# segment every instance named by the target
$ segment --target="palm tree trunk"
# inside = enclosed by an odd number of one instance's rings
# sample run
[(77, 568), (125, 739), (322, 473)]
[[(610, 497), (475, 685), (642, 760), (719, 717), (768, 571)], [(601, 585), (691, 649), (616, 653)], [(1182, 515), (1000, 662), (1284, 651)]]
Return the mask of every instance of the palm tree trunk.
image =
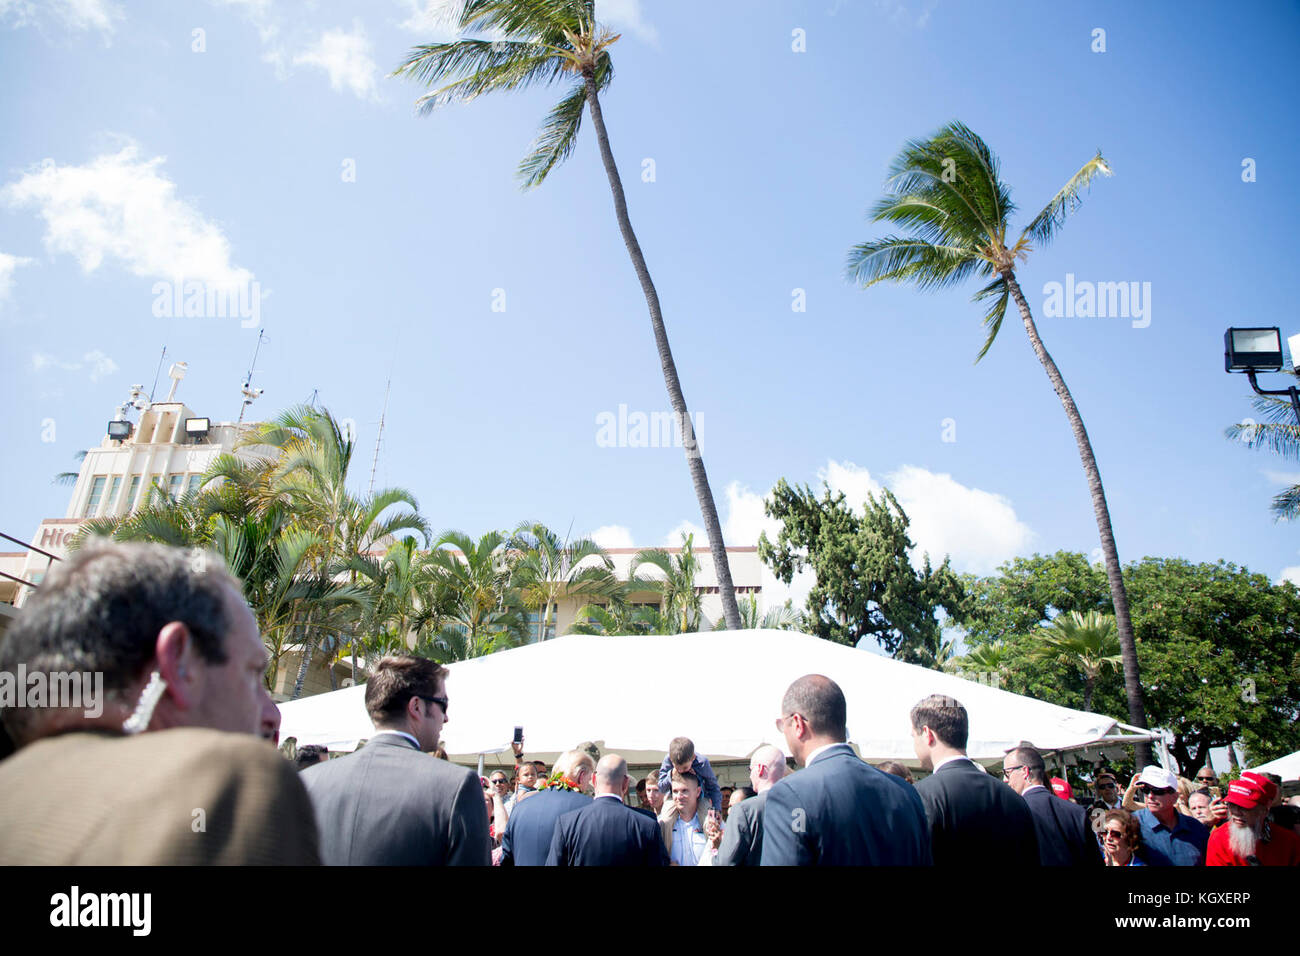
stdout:
[(301, 696), (314, 648), (314, 639), (311, 635), (310, 626), (311, 615), (309, 611), (307, 620), (304, 624), (304, 636), (302, 656), (291, 700), (297, 700)]
[[(1062, 403), (1076, 440), (1092, 498), (1112, 599), (1120, 645), (1130, 722), (1137, 727), (1147, 727), (1139, 677), (1138, 662), (1127, 597), (1103, 486), (1090, 442), (1080, 414), (1059, 370), (1040, 339), (1028, 305), (1013, 273), (1008, 271), (1004, 276), (1011, 294), (1017, 305), (1033, 349)], [(1137, 763), (1140, 768), (1151, 763), (1151, 748), (1145, 741), (1135, 745)]]
[(698, 444), (682, 391), (667, 337), (658, 297), (629, 217), (623, 188), (609, 142), (598, 98), (593, 70), (584, 70), (587, 103), (612, 193), (619, 228), (648, 305), (656, 344), (672, 408), (680, 423), (692, 482), (701, 510), (712, 553), (727, 629), (740, 630), (741, 622), (718, 515)]

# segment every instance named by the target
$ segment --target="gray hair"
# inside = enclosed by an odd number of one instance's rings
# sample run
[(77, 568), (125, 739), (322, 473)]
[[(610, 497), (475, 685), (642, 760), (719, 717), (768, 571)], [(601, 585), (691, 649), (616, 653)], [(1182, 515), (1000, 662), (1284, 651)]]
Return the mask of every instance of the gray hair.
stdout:
[[(117, 698), (140, 678), (155, 654), (157, 634), (169, 623), (180, 622), (189, 629), (200, 657), (216, 665), (226, 662), (225, 637), (232, 625), (226, 603), (227, 588), (240, 596), (243, 590), (218, 555), (196, 549), (189, 550), (162, 545), (94, 540), (55, 567), (23, 609), (0, 645), (0, 671), (14, 672), (21, 662), (28, 672), (102, 672), (106, 694)], [(18, 744), (27, 742), (32, 713), (28, 708), (6, 708), (2, 714), (5, 726)]]

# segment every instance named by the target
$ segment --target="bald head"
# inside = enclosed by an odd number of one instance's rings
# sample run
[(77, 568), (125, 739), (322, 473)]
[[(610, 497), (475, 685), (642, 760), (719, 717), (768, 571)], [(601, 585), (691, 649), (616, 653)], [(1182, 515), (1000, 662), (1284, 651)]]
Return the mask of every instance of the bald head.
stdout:
[(843, 692), (835, 682), (823, 675), (811, 674), (800, 678), (790, 685), (782, 701), (782, 716), (797, 714), (802, 716), (814, 736), (831, 738), (838, 743), (847, 739), (846, 718), (846, 702)]
[(617, 754), (606, 754), (596, 766), (595, 775), (595, 790), (597, 794), (612, 794), (621, 798), (628, 783), (626, 760)]
[(750, 759), (750, 778), (751, 784), (756, 793), (762, 793), (771, 787), (786, 774), (786, 759), (784, 753), (777, 747), (770, 745), (763, 745), (756, 750)]

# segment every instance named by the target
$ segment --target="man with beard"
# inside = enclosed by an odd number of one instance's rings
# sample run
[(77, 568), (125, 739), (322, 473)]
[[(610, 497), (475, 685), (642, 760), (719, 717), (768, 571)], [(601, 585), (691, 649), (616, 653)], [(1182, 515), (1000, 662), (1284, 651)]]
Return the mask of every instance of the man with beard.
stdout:
[(1269, 807), (1276, 793), (1276, 786), (1261, 774), (1247, 771), (1237, 780), (1230, 783), (1225, 800), (1228, 806), (1229, 823), (1216, 829), (1209, 839), (1206, 866), (1300, 866), (1300, 838), (1285, 828), (1272, 825), (1268, 819)]

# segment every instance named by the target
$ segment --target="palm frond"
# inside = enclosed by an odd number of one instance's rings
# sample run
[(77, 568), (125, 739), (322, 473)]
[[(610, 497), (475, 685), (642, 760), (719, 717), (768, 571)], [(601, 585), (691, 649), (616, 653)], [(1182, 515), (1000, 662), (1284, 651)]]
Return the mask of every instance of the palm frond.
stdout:
[(936, 245), (924, 239), (890, 236), (882, 239), (859, 244), (850, 251), (846, 264), (846, 277), (866, 288), (883, 281), (914, 281), (921, 289), (935, 289), (957, 284), (976, 272), (989, 270), (987, 264), (976, 258), (970, 250), (959, 246)]
[(573, 151), (581, 123), (586, 97), (585, 83), (578, 81), (561, 101), (552, 109), (528, 152), (520, 163), (516, 174), (524, 188), (533, 188), (540, 184), (554, 167), (565, 160)]
[(992, 297), (995, 300), (984, 316), (983, 323), (988, 332), (986, 339), (975, 360), (976, 364), (987, 354), (1000, 330), (1010, 300), (1010, 288), (1004, 277), (1000, 275), (989, 284), (977, 292), (971, 301), (978, 301)]
[(1052, 240), (1063, 223), (1082, 203), (1082, 192), (1089, 187), (1093, 179), (1099, 175), (1112, 175), (1112, 171), (1099, 150), (1095, 157), (1083, 166), (1062, 188), (1026, 228), (1021, 237), (1043, 246)]

